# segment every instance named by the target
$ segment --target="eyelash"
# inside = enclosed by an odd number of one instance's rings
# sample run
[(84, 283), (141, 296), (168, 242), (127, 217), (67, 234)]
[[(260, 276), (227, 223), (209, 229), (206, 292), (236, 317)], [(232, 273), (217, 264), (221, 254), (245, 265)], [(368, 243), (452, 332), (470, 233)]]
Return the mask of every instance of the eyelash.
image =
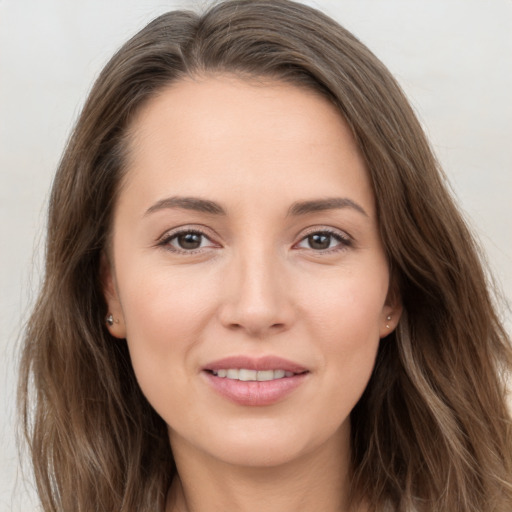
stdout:
[(353, 239), (348, 234), (335, 230), (327, 228), (313, 228), (303, 236), (298, 243), (294, 244), (294, 247), (303, 242), (314, 235), (325, 235), (333, 238), (339, 243), (334, 247), (325, 249), (317, 250), (310, 248), (303, 248), (312, 251), (316, 254), (320, 255), (336, 253), (347, 249), (353, 246)]
[(195, 254), (205, 249), (202, 247), (188, 250), (186, 249), (173, 247), (171, 244), (172, 241), (183, 235), (198, 235), (209, 241), (213, 244), (210, 236), (203, 231), (197, 228), (184, 228), (173, 232), (167, 233), (159, 240), (157, 245), (162, 247), (167, 250), (174, 253), (190, 255)]
[[(348, 235), (332, 229), (322, 228), (324, 229), (312, 229), (303, 236), (293, 247), (299, 250), (303, 249), (310, 250), (319, 255), (324, 254), (330, 254), (345, 250), (353, 246), (353, 239)], [(217, 244), (211, 240), (210, 236), (200, 229), (194, 228), (185, 228), (165, 234), (158, 242), (157, 245), (162, 247), (167, 250), (174, 253), (190, 255), (202, 252), (205, 248), (201, 246), (195, 249), (186, 249), (173, 247), (170, 243), (183, 235), (197, 235), (209, 241), (213, 246)], [(312, 248), (302, 248), (297, 246), (314, 235), (322, 235), (334, 238), (339, 243), (334, 247), (330, 247), (323, 249), (316, 250)]]

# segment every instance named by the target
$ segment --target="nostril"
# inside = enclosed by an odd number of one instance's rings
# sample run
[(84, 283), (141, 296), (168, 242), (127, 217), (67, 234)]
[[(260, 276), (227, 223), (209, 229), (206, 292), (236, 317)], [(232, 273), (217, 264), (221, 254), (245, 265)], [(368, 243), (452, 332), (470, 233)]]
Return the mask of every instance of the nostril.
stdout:
[(256, 300), (258, 297), (254, 298), (254, 292), (252, 295), (247, 292), (245, 298), (230, 297), (230, 299), (221, 304), (218, 310), (218, 319), (223, 326), (233, 332), (238, 331), (245, 331), (252, 336), (260, 337), (272, 333), (276, 334), (289, 328), (293, 321), (294, 315), (291, 307), (285, 301), (272, 303), (268, 301)]

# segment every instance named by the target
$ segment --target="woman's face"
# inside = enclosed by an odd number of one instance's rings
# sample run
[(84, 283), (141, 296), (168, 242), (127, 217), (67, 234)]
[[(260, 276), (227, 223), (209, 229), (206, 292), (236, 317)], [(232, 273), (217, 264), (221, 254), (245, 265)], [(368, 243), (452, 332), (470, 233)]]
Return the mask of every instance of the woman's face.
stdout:
[(177, 82), (149, 102), (134, 120), (127, 172), (114, 213), (111, 265), (103, 265), (105, 294), (116, 323), (108, 328), (114, 336), (127, 339), (134, 370), (143, 393), (168, 426), (172, 447), (247, 467), (285, 463), (317, 450), (349, 445), (349, 414), (363, 392), (372, 371), (380, 337), (388, 335), (398, 320), (399, 307), (388, 302), (389, 272), (377, 225), (375, 202), (364, 162), (347, 126), (335, 108), (317, 94), (288, 84), (246, 82), (227, 75)]

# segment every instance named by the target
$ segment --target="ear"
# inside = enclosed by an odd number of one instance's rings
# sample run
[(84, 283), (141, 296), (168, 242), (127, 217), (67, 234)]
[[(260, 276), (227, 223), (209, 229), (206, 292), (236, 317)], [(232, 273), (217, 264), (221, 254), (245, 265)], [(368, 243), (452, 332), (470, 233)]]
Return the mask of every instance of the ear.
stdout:
[(400, 293), (396, 284), (392, 282), (389, 289), (387, 298), (381, 314), (380, 323), (380, 339), (384, 338), (393, 332), (396, 328), (400, 319), (403, 309), (403, 307)]
[[(104, 297), (107, 304), (108, 310), (105, 320), (105, 324), (111, 335), (117, 338), (123, 339), (126, 338), (126, 331), (124, 317), (122, 308), (118, 293), (114, 269), (106, 254), (102, 252), (100, 263), (100, 275)], [(108, 318), (112, 321), (107, 321)]]

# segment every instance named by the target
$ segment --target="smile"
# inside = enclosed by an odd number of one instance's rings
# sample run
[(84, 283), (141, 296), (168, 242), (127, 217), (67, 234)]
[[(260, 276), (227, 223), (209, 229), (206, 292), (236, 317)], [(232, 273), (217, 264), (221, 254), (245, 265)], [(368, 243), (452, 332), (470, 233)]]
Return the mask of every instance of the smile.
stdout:
[(202, 374), (206, 382), (214, 392), (227, 400), (241, 406), (268, 406), (284, 400), (298, 388), (305, 384), (310, 378), (311, 370), (300, 364), (283, 358), (271, 355), (260, 357), (251, 357), (244, 355), (228, 357), (209, 363), (202, 367)]
[(224, 369), (212, 370), (212, 374), (218, 377), (242, 381), (256, 381), (260, 382), (292, 377), (296, 374), (290, 371), (286, 371), (282, 369), (271, 370), (261, 370), (259, 371), (245, 368), (237, 369), (229, 368), (231, 369)]

